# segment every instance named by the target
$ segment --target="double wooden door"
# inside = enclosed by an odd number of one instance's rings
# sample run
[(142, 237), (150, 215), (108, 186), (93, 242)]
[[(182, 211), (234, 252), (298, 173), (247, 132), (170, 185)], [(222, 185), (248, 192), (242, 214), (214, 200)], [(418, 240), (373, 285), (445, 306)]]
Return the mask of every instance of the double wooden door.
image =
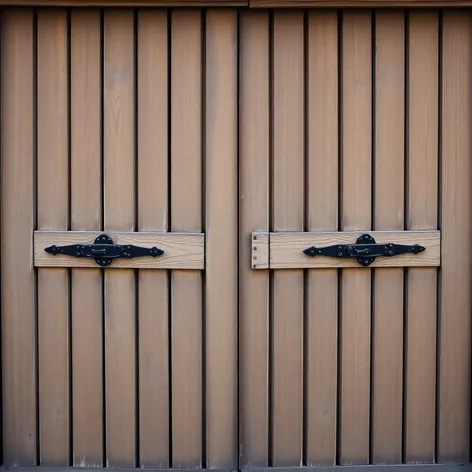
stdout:
[[(470, 417), (471, 150), (472, 19), (469, 11), (340, 10), (108, 9), (4, 9), (1, 14), (1, 232), (3, 449), (5, 466), (49, 466), (242, 469), (297, 466), (468, 461)], [(355, 260), (304, 256), (305, 247), (352, 243), (363, 234), (373, 235), (378, 242), (422, 244), (425, 252), (377, 259), (367, 268)], [(119, 258), (103, 269), (91, 258), (49, 254), (44, 248), (77, 245), (83, 253), (105, 233), (117, 244), (163, 249), (160, 257)]]

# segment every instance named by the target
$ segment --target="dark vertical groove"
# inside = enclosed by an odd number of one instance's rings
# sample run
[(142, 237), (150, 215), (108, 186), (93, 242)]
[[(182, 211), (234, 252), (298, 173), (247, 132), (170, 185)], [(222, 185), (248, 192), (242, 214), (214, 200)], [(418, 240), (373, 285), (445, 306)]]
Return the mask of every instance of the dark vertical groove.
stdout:
[[(201, 202), (202, 222), (202, 231), (206, 233), (206, 19), (207, 9), (202, 9), (201, 34), (202, 61), (201, 72), (202, 93), (201, 96), (202, 101), (201, 106), (201, 142), (202, 182), (202, 198)], [(206, 380), (207, 376), (206, 359), (206, 285), (206, 272), (203, 270), (202, 277), (202, 349), (201, 353), (202, 357), (202, 458), (201, 463), (203, 468), (207, 468), (207, 414), (206, 401), (207, 395)]]
[[(409, 53), (409, 44), (410, 40), (409, 29), (409, 14), (406, 10), (404, 17), (404, 117), (404, 221), (403, 225), (405, 229), (409, 228), (409, 202), (410, 198), (409, 193), (409, 126), (410, 122), (409, 117), (409, 92), (410, 88), (409, 75), (410, 68)], [(408, 361), (407, 357), (408, 351), (408, 290), (409, 270), (404, 267), (403, 272), (403, 338), (402, 378), (402, 463), (406, 463), (406, 432), (407, 391), (407, 375)]]
[[(306, 466), (308, 461), (308, 391), (308, 345), (309, 293), (309, 271), (305, 269), (303, 273), (303, 358), (302, 403), (302, 465)], [(304, 98), (304, 197), (304, 222), (303, 231), (309, 231), (309, 142), (308, 138), (309, 134), (308, 130), (309, 124), (309, 31), (308, 12), (304, 12), (304, 30), (303, 34), (304, 46), (304, 88), (303, 92)]]
[[(371, 87), (372, 91), (371, 112), (371, 228), (376, 229), (376, 130), (377, 126), (376, 121), (376, 28), (376, 13), (374, 9), (371, 14), (371, 55), (372, 59), (371, 70)], [(370, 394), (369, 401), (370, 405), (369, 410), (369, 464), (374, 463), (374, 409), (375, 381), (374, 377), (375, 347), (375, 288), (376, 270), (371, 268), (371, 281), (370, 304), (371, 311), (370, 315), (371, 319), (370, 334)]]
[[(33, 163), (34, 203), (34, 228), (38, 229), (38, 132), (38, 105), (37, 101), (38, 97), (38, 48), (37, 15), (37, 10), (35, 9), (33, 15), (33, 114), (34, 118), (33, 129)], [(39, 337), (38, 314), (38, 269), (34, 267), (34, 293), (35, 345), (35, 382), (36, 396), (35, 400), (36, 404), (36, 465), (40, 465), (41, 461), (40, 446), (40, 421), (39, 408), (40, 404), (39, 393)]]
[[(171, 139), (172, 133), (171, 106), (172, 108), (171, 97), (171, 91), (172, 87), (171, 76), (172, 52), (172, 15), (169, 8), (167, 11), (167, 104), (167, 121), (168, 125), (167, 132), (167, 223), (167, 231), (172, 231), (172, 225), (171, 216), (172, 176), (171, 172), (172, 166), (172, 143)], [(169, 468), (173, 468), (173, 434), (172, 411), (173, 406), (172, 397), (172, 284), (172, 273), (169, 269), (167, 272), (168, 302), (168, 464)]]
[[(342, 49), (343, 41), (342, 34), (343, 30), (342, 17), (342, 10), (338, 10), (337, 15), (337, 40), (338, 72), (337, 76), (338, 82), (338, 114), (337, 118), (338, 130), (338, 224), (338, 230), (342, 231), (342, 202), (343, 194), (342, 190), (343, 176), (343, 125), (342, 121), (343, 105), (343, 85), (342, 81), (343, 77), (342, 71), (343, 63), (343, 58)], [(342, 382), (342, 363), (342, 328), (342, 270), (338, 268), (337, 273), (338, 280), (337, 293), (337, 368), (336, 372), (337, 380), (336, 417), (336, 443), (335, 464), (340, 464), (341, 456), (341, 452), (340, 448), (341, 442), (341, 429), (342, 425), (341, 410)]]
[[(133, 9), (133, 39), (134, 55), (133, 59), (134, 71), (134, 142), (134, 231), (139, 231), (139, 200), (138, 196), (139, 174), (139, 144), (138, 140), (139, 124), (138, 76), (139, 71), (138, 56), (138, 9)], [(135, 383), (135, 463), (136, 467), (140, 467), (140, 381), (139, 358), (140, 347), (139, 330), (139, 269), (134, 269), (135, 289)]]
[[(238, 353), (240, 344), (240, 301), (239, 297), (240, 291), (239, 265), (240, 257), (240, 222), (239, 218), (240, 210), (240, 201), (239, 197), (240, 181), (239, 165), (240, 157), (240, 143), (239, 139), (240, 133), (240, 104), (239, 100), (240, 82), (240, 53), (241, 49), (240, 40), (240, 12), (238, 8), (236, 15), (236, 31), (237, 51), (236, 65), (237, 69), (236, 78), (236, 109), (236, 135), (236, 164), (235, 168), (236, 176), (236, 192), (235, 196), (237, 208), (236, 211), (237, 231), (236, 238), (236, 253), (237, 267), (236, 271), (237, 295), (237, 314), (236, 335), (237, 345), (236, 350), (237, 354), (236, 359), (237, 368), (236, 389), (236, 418), (240, 418), (240, 367), (240, 357)], [(239, 425), (237, 425), (237, 466), (239, 471), (240, 465), (240, 448)]]
[[(236, 330), (237, 346), (236, 350), (237, 357), (236, 402), (236, 414), (239, 422), (241, 409), (240, 406), (240, 384), (241, 386), (240, 371), (241, 364), (240, 362), (239, 349), (241, 336), (240, 323), (240, 279), (239, 275), (240, 253), (240, 239), (241, 223), (239, 218), (241, 205), (239, 196), (240, 194), (240, 140), (239, 138), (240, 134), (240, 99), (239, 101), (241, 83), (240, 74), (240, 66), (241, 48), (240, 33), (241, 27), (240, 10), (238, 9), (236, 14), (237, 18), (236, 32), (237, 38), (237, 76), (236, 78), (237, 82), (236, 103), (237, 111), (236, 117), (237, 135), (236, 140), (237, 152), (236, 156), (237, 160), (235, 169), (237, 181), (236, 186), (236, 194), (234, 197), (237, 203), (237, 237), (236, 245), (237, 251), (237, 267), (236, 271), (237, 289), (237, 326)], [(240, 429), (238, 423), (236, 436), (238, 441), (237, 448), (237, 463), (238, 471), (240, 468), (240, 454), (241, 446)]]
[[(272, 10), (269, 13), (269, 231), (274, 231), (274, 131), (274, 48), (274, 14)], [(268, 305), (269, 313), (268, 336), (269, 343), (268, 362), (268, 443), (268, 454), (267, 463), (269, 467), (273, 466), (274, 449), (273, 444), (273, 432), (274, 428), (273, 423), (273, 407), (274, 400), (273, 396), (274, 376), (274, 335), (273, 331), (274, 315), (273, 297), (274, 295), (274, 283), (273, 272), (269, 271), (269, 296)]]
[[(68, 159), (68, 208), (67, 229), (70, 230), (72, 225), (72, 153), (71, 138), (72, 140), (71, 126), (72, 115), (71, 108), (72, 104), (71, 99), (71, 88), (72, 84), (71, 69), (71, 11), (67, 8), (67, 31), (66, 46), (67, 54), (66, 58), (67, 76), (67, 129), (68, 141), (67, 145)], [(68, 340), (69, 344), (68, 349), (68, 361), (69, 375), (68, 379), (69, 397), (69, 466), (73, 465), (74, 438), (73, 435), (73, 347), (72, 324), (73, 320), (72, 305), (72, 283), (73, 271), (70, 267), (68, 271)]]
[[(442, 91), (443, 86), (443, 12), (440, 9), (438, 21), (438, 108), (438, 201), (438, 229), (442, 228), (442, 133), (443, 111)], [(440, 354), (441, 314), (441, 299), (442, 295), (441, 288), (441, 283), (442, 271), (439, 266), (437, 281), (437, 307), (436, 330), (436, 403), (435, 434), (435, 462), (439, 461), (439, 433), (440, 423), (439, 419), (440, 403), (440, 391), (441, 387), (440, 378)]]
[[(104, 13), (101, 9), (100, 16), (100, 88), (101, 92), (100, 101), (100, 129), (101, 148), (100, 152), (101, 166), (101, 203), (100, 201), (101, 215), (100, 228), (104, 230), (104, 210), (105, 166), (104, 129)], [(105, 291), (105, 270), (101, 268), (102, 320), (102, 418), (102, 466), (107, 466), (107, 452), (106, 441), (107, 437), (106, 422), (106, 334), (105, 330), (106, 316)]]

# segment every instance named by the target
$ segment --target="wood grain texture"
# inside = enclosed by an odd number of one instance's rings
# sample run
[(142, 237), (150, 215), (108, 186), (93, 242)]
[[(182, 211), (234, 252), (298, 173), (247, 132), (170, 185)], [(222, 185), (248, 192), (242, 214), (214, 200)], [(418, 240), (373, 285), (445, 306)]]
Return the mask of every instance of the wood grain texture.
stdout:
[[(439, 21), (437, 12), (409, 12), (409, 59), (408, 92), (409, 114), (408, 197), (407, 228), (412, 230), (437, 228), (438, 170), (438, 62), (439, 58), (438, 41), (438, 31)], [(404, 455), (407, 463), (433, 462), (435, 455), (436, 381), (436, 327), (437, 305), (437, 270), (434, 268), (408, 269), (407, 278), (406, 333), (406, 357), (405, 398)]]
[[(138, 36), (137, 53), (138, 147), (137, 163), (138, 183), (138, 231), (168, 231), (168, 52), (167, 35), (168, 25), (166, 12), (154, 10), (146, 12), (139, 11), (137, 17)], [(138, 273), (138, 281), (139, 393), (139, 459), (141, 467), (154, 468), (169, 468), (169, 302), (168, 297), (169, 285), (167, 272), (140, 269)]]
[[(71, 226), (73, 230), (100, 229), (102, 209), (101, 192), (101, 65), (100, 49), (101, 33), (99, 11), (74, 10), (71, 14), (71, 215)], [(99, 268), (92, 270), (74, 269), (71, 274), (71, 298), (72, 360), (73, 438), (73, 465), (78, 466), (99, 467), (103, 466), (103, 369), (102, 276)]]
[[(202, 227), (202, 28), (202, 12), (197, 10), (184, 10), (172, 12), (171, 99), (171, 197), (172, 231), (201, 231)], [(202, 313), (202, 274), (198, 272), (188, 272), (174, 271), (171, 276), (172, 290), (172, 328), (171, 332), (172, 356), (172, 446), (173, 450), (172, 465), (177, 468), (200, 468), (202, 464), (202, 358), (203, 354), (202, 337), (203, 318)]]
[[(379, 230), (402, 230), (404, 226), (404, 169), (405, 165), (404, 140), (405, 112), (404, 114), (405, 36), (405, 12), (387, 12), (377, 11), (375, 15), (375, 169), (374, 196), (374, 229)], [(398, 463), (402, 461), (403, 330), (403, 270), (399, 267), (374, 270), (373, 300), (372, 387), (372, 428), (371, 461), (375, 464)]]
[(240, 344), (239, 348), (240, 388), (239, 404), (240, 454), (240, 467), (258, 466), (263, 467), (268, 466), (269, 416), (269, 338), (269, 272), (254, 273), (251, 268), (268, 268), (268, 233), (251, 234), (252, 231), (269, 231), (269, 129), (269, 16), (267, 12), (245, 12), (240, 14), (240, 34), (239, 151), (239, 326)]
[[(333, 12), (309, 12), (308, 24), (308, 164), (307, 213), (308, 217), (307, 228), (312, 231), (319, 230), (329, 230), (334, 231), (338, 229), (338, 92), (338, 14)], [(337, 375), (338, 315), (338, 274), (336, 269), (323, 271), (311, 270), (307, 273), (306, 344), (306, 417), (306, 465), (334, 465), (336, 460)]]
[[(37, 24), (38, 57), (37, 62), (37, 114), (38, 118), (37, 159), (37, 190), (38, 206), (37, 210), (38, 228), (44, 230), (66, 230), (69, 223), (69, 202), (68, 109), (67, 97), (68, 93), (67, 74), (68, 53), (67, 48), (67, 15), (65, 10), (38, 11)], [(38, 270), (39, 401), (40, 465), (64, 466), (69, 464), (70, 405), (69, 400), (69, 275), (67, 269), (56, 268)]]
[(208, 10), (206, 18), (206, 64), (205, 75), (206, 81), (205, 150), (205, 182), (206, 186), (205, 205), (205, 227), (207, 241), (205, 302), (206, 306), (205, 333), (206, 345), (206, 455), (208, 468), (235, 468), (238, 464), (237, 369), (237, 274), (237, 192), (237, 12), (233, 10)]
[(472, 19), (469, 11), (447, 11), (443, 15), (442, 102), (441, 214), (440, 225), (443, 235), (442, 246), (442, 264), (440, 273), (439, 352), (439, 392), (437, 434), (437, 461), (442, 462), (468, 460), (470, 448), (470, 427), (471, 323), (470, 319), (471, 303), (471, 262), (468, 250), (470, 246), (472, 200), (470, 178), (472, 171), (470, 129), (472, 125), (472, 113), (469, 105), (472, 98), (471, 87), (472, 47)]
[[(365, 231), (322, 232), (318, 231), (299, 233), (295, 232), (285, 233), (270, 233), (270, 269), (317, 268), (357, 268), (362, 269), (356, 259), (341, 259), (322, 256), (311, 257), (304, 254), (303, 250), (313, 245), (322, 247), (337, 244), (350, 244), (356, 241)], [(378, 257), (369, 267), (416, 267), (439, 266), (440, 262), (440, 248), (441, 232), (434, 230), (428, 231), (367, 231), (379, 243), (419, 244), (427, 248), (424, 252), (417, 254), (404, 254), (391, 257)]]
[[(135, 120), (134, 97), (135, 80), (134, 73), (134, 19), (132, 10), (111, 10), (104, 13), (104, 227), (105, 231), (133, 231), (135, 222), (135, 138), (134, 134)], [(106, 431), (106, 466), (111, 467), (134, 467), (136, 458), (136, 344), (136, 283), (135, 272), (124, 269), (117, 272), (105, 271), (105, 351)]]
[[(341, 226), (343, 230), (354, 230), (371, 227), (371, 192), (372, 78), (372, 69), (371, 12), (344, 12), (342, 19), (342, 98), (342, 143)], [(340, 426), (338, 452), (340, 465), (364, 464), (369, 462), (370, 390), (370, 364), (371, 270), (346, 269), (342, 271), (341, 290), (341, 325), (340, 329), (341, 343), (340, 376), (342, 388), (340, 403)]]
[[(141, 232), (123, 232), (107, 231), (106, 233), (118, 244), (131, 244), (149, 248), (156, 246), (164, 251), (164, 254), (155, 258), (148, 256), (131, 259), (116, 259), (107, 269), (117, 268), (126, 269), (132, 268), (177, 269), (204, 269), (204, 253), (205, 237), (203, 233), (189, 233)], [(50, 245), (93, 244), (95, 238), (104, 233), (99, 231), (36, 231), (34, 235), (35, 252), (35, 267), (86, 267), (97, 268), (96, 262), (90, 258), (76, 258), (46, 253), (44, 249)]]
[[(303, 14), (299, 12), (275, 12), (273, 20), (273, 149), (273, 182), (272, 223), (274, 231), (303, 231), (304, 215), (304, 61), (304, 31)], [(272, 423), (273, 427), (272, 454), (273, 466), (300, 466), (302, 461), (303, 401), (303, 271), (298, 270), (282, 273), (276, 272), (273, 276), (272, 324), (273, 348), (273, 400)]]
[[(3, 464), (7, 467), (36, 465), (37, 438), (36, 377), (36, 361), (35, 278), (31, 251), (27, 250), (32, 244), (32, 232), (34, 228), (34, 196), (33, 175), (34, 157), (33, 116), (31, 112), (33, 105), (33, 12), (27, 9), (21, 10), (10, 10), (2, 12), (1, 23), (1, 167), (1, 312), (2, 334), (2, 374)], [(15, 251), (14, 247), (22, 247), (24, 251)]]

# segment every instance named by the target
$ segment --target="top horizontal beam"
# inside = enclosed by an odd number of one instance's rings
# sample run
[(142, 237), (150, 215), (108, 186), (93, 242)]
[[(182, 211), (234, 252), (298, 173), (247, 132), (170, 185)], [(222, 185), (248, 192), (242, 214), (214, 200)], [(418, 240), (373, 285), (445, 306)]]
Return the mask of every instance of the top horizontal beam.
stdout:
[(174, 8), (183, 7), (235, 7), (264, 8), (391, 8), (460, 7), (467, 7), (472, 6), (472, 0), (0, 0), (0, 6), (59, 7), (83, 7), (87, 8), (100, 7), (170, 7)]
[(250, 7), (253, 8), (409, 8), (442, 7), (446, 8), (451, 7), (465, 7), (472, 6), (472, 0), (250, 0)]

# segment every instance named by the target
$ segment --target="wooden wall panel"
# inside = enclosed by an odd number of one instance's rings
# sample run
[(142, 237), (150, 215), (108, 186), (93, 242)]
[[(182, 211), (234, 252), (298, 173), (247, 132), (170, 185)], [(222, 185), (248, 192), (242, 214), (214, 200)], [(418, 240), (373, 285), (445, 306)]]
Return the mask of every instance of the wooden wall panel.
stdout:
[[(418, 229), (437, 229), (438, 169), (438, 105), (439, 49), (438, 36), (439, 18), (437, 12), (410, 12), (409, 17), (408, 108), (408, 187), (407, 228), (411, 230)], [(412, 268), (407, 271), (406, 315), (405, 388), (404, 458), (406, 462), (433, 462), (435, 457), (436, 383), (436, 332), (437, 300), (437, 268)]]
[(237, 278), (237, 191), (237, 12), (233, 10), (209, 10), (206, 15), (205, 124), (205, 221), (206, 243), (205, 290), (205, 331), (206, 453), (206, 465), (210, 468), (235, 468), (238, 464), (237, 377), (237, 299), (238, 295)]
[[(240, 237), (239, 244), (239, 315), (240, 343), (239, 347), (240, 377), (240, 467), (268, 467), (269, 424), (269, 273), (252, 270), (250, 234), (255, 230), (268, 232), (269, 228), (269, 42), (269, 14), (265, 12), (243, 12), (240, 17), (240, 69), (239, 160), (239, 210)], [(258, 253), (255, 257), (261, 258)]]
[[(371, 229), (371, 187), (372, 87), (372, 61), (371, 12), (347, 12), (343, 13), (342, 36), (342, 98), (342, 179), (341, 224), (343, 230)], [(371, 302), (371, 271), (360, 269), (344, 269), (342, 273), (341, 314), (341, 324), (340, 328), (341, 344), (340, 374), (341, 378), (339, 461), (341, 465), (364, 464), (369, 463), (370, 383)]]
[[(37, 26), (38, 43), (37, 74), (37, 166), (38, 230), (66, 230), (69, 224), (69, 151), (68, 120), (69, 116), (68, 101), (68, 50), (67, 45), (68, 25), (67, 12), (63, 10), (38, 11)], [(60, 268), (38, 269), (39, 408), (40, 454), (40, 465), (69, 466), (70, 417), (69, 364), (69, 302), (69, 289), (70, 283), (68, 270)]]
[[(308, 49), (307, 120), (308, 139), (307, 173), (307, 227), (309, 231), (338, 229), (339, 179), (338, 119), (339, 95), (338, 72), (338, 15), (336, 11), (326, 12), (310, 12), (308, 19)], [(336, 461), (337, 407), (338, 318), (338, 270), (309, 270), (306, 291), (306, 360), (306, 412), (306, 465), (334, 465)]]
[[(272, 224), (275, 231), (303, 230), (304, 218), (304, 37), (304, 24), (302, 12), (275, 12), (273, 22), (273, 137), (273, 157)], [(273, 277), (272, 304), (272, 335), (273, 409), (272, 413), (273, 435), (273, 466), (300, 466), (302, 461), (303, 402), (303, 270), (291, 270), (283, 273), (275, 272)]]
[(471, 259), (468, 252), (470, 246), (472, 197), (471, 184), (472, 167), (470, 130), (472, 125), (471, 90), (472, 46), (472, 17), (469, 11), (446, 11), (443, 16), (442, 59), (442, 122), (440, 227), (442, 231), (442, 263), (440, 272), (439, 341), (439, 366), (437, 442), (437, 461), (444, 462), (468, 460), (470, 448), (469, 438), (470, 430), (471, 320), (471, 293), (470, 289), (472, 270)]
[[(34, 44), (33, 13), (30, 9), (18, 10), (2, 11), (1, 22), (1, 235), (1, 314), (2, 336), (2, 374), (3, 464), (7, 467), (36, 465), (37, 438), (36, 343), (35, 277), (31, 250), (35, 216), (34, 173), (34, 146), (33, 85), (34, 79), (33, 60)], [(13, 251), (12, 247), (22, 247), (23, 251)]]
[[(171, 231), (185, 231), (200, 232), (202, 228), (202, 47), (202, 15), (200, 11), (184, 11), (172, 12), (171, 101)], [(173, 449), (172, 466), (178, 468), (201, 468), (203, 444), (202, 437), (202, 320), (202, 271), (172, 271), (172, 332), (171, 336), (172, 352), (172, 445)]]
[[(133, 12), (128, 10), (112, 10), (104, 13), (104, 230), (134, 231), (135, 222), (135, 125), (134, 92), (135, 81), (134, 72), (134, 19)], [(136, 456), (136, 344), (136, 284), (135, 273), (131, 268), (113, 272), (105, 271), (105, 318), (106, 434), (106, 464), (110, 467), (134, 467)]]
[[(160, 10), (151, 11), (139, 11), (137, 21), (137, 103), (137, 163), (138, 231), (164, 231), (168, 230), (168, 44), (168, 29), (167, 12)], [(142, 270), (138, 271), (138, 311), (139, 406), (139, 466), (151, 468), (169, 468), (169, 291), (168, 272), (163, 270)]]
[[(102, 215), (101, 188), (102, 179), (101, 166), (101, 30), (99, 11), (76, 10), (71, 13), (71, 204), (71, 230), (101, 230)], [(73, 269), (71, 275), (71, 326), (72, 342), (73, 462), (75, 466), (99, 467), (103, 465), (103, 326), (102, 274), (99, 269)]]
[[(384, 12), (376, 11), (375, 16), (375, 43), (373, 52), (375, 64), (375, 125), (374, 220), (373, 225), (376, 230), (400, 230), (404, 228), (404, 170), (405, 164), (404, 149), (404, 87), (405, 63), (404, 26), (405, 18), (403, 12)], [(403, 330), (403, 268), (386, 268), (374, 270), (372, 353), (373, 364), (372, 394), (372, 463), (400, 463), (402, 459)]]

